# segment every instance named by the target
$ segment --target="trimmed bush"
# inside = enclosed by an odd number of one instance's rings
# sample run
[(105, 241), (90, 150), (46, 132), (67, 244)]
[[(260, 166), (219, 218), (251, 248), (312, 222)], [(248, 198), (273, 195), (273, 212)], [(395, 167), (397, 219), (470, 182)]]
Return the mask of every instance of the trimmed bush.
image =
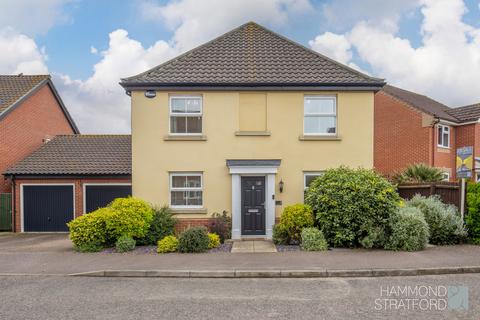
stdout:
[(272, 240), (274, 244), (279, 245), (285, 245), (289, 244), (288, 234), (286, 230), (284, 229), (282, 225), (278, 224), (277, 224), (273, 226), (272, 236)]
[(208, 233), (209, 241), (209, 243), (208, 248), (211, 249), (219, 247), (220, 245), (221, 244), (219, 235), (218, 235), (214, 233)]
[(308, 228), (304, 228), (301, 233), (301, 242), (302, 240), (301, 246), (303, 250), (308, 251), (323, 251), (328, 250), (328, 244), (324, 237), (323, 233), (317, 228), (310, 227)]
[(158, 241), (170, 235), (174, 235), (174, 227), (177, 221), (171, 212), (170, 208), (168, 206), (164, 206), (160, 208), (154, 208), (154, 215), (147, 233), (145, 237), (137, 240), (137, 243), (141, 245), (154, 245), (158, 243)]
[(443, 204), (438, 196), (432, 196), (427, 198), (416, 194), (413, 198), (406, 202), (406, 207), (415, 207), (421, 210), (429, 227), (430, 238), (429, 243), (437, 245), (446, 245), (459, 243), (465, 238), (467, 234), (460, 216), (455, 206)]
[(154, 212), (153, 208), (143, 200), (131, 197), (125, 198), (117, 198), (109, 205), (110, 211), (106, 213), (106, 230), (109, 237), (115, 240), (124, 235), (136, 238), (142, 238), (146, 236), (153, 218)]
[(209, 246), (210, 240), (208, 236), (208, 230), (204, 227), (193, 227), (195, 228), (188, 229), (181, 234), (179, 238), (179, 243), (178, 248), (179, 252), (188, 253), (194, 253), (203, 252), (207, 251)]
[(480, 246), (480, 183), (469, 183), (467, 190), (467, 203), (468, 211), (465, 218), (469, 236), (472, 242)]
[(213, 213), (212, 216), (213, 220), (210, 224), (209, 226), (209, 230), (213, 233), (219, 235), (221, 243), (222, 243), (226, 242), (224, 241), (231, 238), (231, 227), (232, 223), (231, 218), (226, 210), (224, 210), (221, 214), (217, 213)]
[(164, 237), (162, 240), (158, 241), (158, 245), (157, 252), (160, 253), (165, 253), (176, 252), (178, 248), (179, 241), (178, 240), (175, 236), (171, 235)]
[(70, 238), (75, 248), (76, 249), (82, 252), (99, 252), (108, 240), (106, 230), (106, 216), (111, 212), (111, 208), (100, 208), (93, 212), (79, 217), (69, 222), (67, 225), (70, 231)]
[(304, 228), (309, 227), (313, 227), (314, 223), (313, 211), (310, 206), (302, 204), (294, 204), (296, 205), (286, 206), (280, 218), (280, 224), (287, 235), (287, 243), (300, 243), (301, 239), (301, 233)]
[(429, 237), (429, 228), (420, 209), (413, 207), (402, 207), (391, 217), (391, 228), (392, 232), (385, 248), (391, 250), (414, 251), (423, 250), (427, 245)]
[(125, 235), (118, 238), (115, 245), (116, 249), (116, 251), (121, 253), (134, 250), (135, 248), (136, 242), (132, 237)]
[(311, 206), (315, 214), (317, 223), (329, 244), (335, 247), (355, 247), (359, 246), (376, 247), (383, 247), (385, 238), (389, 233), (389, 218), (396, 211), (400, 198), (394, 186), (384, 178), (377, 174), (373, 170), (361, 169), (353, 169), (343, 166), (338, 168), (326, 170), (324, 174), (315, 179), (310, 185), (305, 194), (305, 203)]

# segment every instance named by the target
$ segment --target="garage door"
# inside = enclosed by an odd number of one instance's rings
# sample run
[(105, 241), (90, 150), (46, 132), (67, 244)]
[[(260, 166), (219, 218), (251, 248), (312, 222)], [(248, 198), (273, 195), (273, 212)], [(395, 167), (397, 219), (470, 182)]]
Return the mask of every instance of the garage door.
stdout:
[(91, 212), (99, 208), (104, 207), (117, 198), (126, 197), (131, 195), (131, 185), (115, 185), (85, 185), (85, 213)]
[(73, 219), (74, 212), (73, 193), (73, 185), (37, 185), (33, 186), (27, 185), (23, 185), (23, 219), (25, 232), (61, 232), (68, 231), (66, 223)]

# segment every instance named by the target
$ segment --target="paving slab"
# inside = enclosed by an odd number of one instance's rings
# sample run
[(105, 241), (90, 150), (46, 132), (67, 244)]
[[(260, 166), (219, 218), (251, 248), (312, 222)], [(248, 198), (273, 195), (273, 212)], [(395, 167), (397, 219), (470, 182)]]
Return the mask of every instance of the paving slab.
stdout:
[(234, 253), (273, 253), (277, 252), (276, 246), (274, 245), (272, 241), (264, 240), (243, 240), (239, 241), (234, 241), (231, 252)]

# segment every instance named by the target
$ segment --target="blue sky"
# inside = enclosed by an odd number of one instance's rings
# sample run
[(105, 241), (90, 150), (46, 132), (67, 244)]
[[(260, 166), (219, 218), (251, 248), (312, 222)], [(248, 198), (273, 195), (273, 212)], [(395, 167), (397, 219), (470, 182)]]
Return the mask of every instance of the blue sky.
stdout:
[(177, 0), (173, 1), (137, 0), (132, 1), (122, 0), (2, 0), (0, 4), (0, 48), (5, 54), (0, 57), (0, 73), (51, 73), (57, 87), (83, 132), (129, 132), (129, 101), (118, 85), (119, 78), (138, 73), (250, 20), (254, 20), (277, 32), (359, 70), (387, 79), (390, 83), (428, 95), (453, 107), (480, 101), (480, 91), (478, 77), (480, 73), (480, 0), (279, 0)]

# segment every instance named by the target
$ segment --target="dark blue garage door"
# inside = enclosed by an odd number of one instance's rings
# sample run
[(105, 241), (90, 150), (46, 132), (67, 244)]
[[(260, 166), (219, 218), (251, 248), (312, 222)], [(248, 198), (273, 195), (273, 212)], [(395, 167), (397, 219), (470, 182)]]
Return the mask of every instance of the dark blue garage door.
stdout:
[(132, 192), (131, 191), (131, 185), (85, 185), (85, 212), (88, 213), (93, 211), (99, 208), (107, 206), (111, 202), (115, 199), (130, 196)]
[(24, 186), (23, 187), (23, 205), (24, 227), (24, 232), (60, 232), (69, 231), (66, 223), (73, 219), (74, 212), (73, 195), (73, 186), (60, 185)]

